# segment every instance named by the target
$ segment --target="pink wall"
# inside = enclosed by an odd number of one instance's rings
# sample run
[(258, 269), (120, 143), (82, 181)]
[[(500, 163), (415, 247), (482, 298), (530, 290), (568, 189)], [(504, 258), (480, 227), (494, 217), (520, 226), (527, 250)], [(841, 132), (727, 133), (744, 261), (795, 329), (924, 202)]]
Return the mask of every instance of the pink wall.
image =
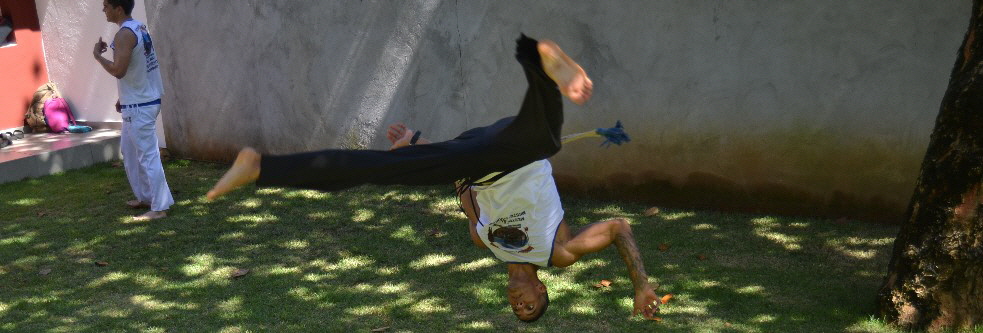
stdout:
[(48, 75), (42, 48), (42, 39), (34, 0), (0, 0), (0, 9), (5, 17), (12, 18), (16, 45), (0, 48), (0, 129), (7, 129), (23, 126), (25, 113), (35, 90), (41, 85), (48, 81)]

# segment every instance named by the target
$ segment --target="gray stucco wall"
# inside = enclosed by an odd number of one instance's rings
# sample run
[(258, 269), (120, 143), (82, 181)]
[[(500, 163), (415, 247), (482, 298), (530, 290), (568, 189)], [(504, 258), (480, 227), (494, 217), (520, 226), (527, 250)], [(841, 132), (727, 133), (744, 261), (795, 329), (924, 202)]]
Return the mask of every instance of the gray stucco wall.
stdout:
[(163, 66), (167, 93), (163, 109), (168, 145), (177, 156), (225, 161), (246, 144), (274, 154), (338, 147), (383, 149), (388, 146), (384, 138), (386, 124), (401, 120), (436, 140), (448, 139), (467, 128), (484, 125), (515, 112), (526, 86), (520, 69), (513, 59), (513, 40), (521, 33), (555, 40), (589, 72), (595, 84), (595, 96), (586, 106), (567, 105), (565, 133), (610, 126), (620, 118), (634, 139), (629, 145), (601, 150), (594, 141), (571, 144), (553, 159), (560, 190), (642, 200), (650, 203), (890, 220), (901, 214), (911, 194), (955, 56), (968, 23), (971, 1), (902, 0), (818, 1), (634, 1), (476, 1), (258, 1), (146, 0), (147, 13)]

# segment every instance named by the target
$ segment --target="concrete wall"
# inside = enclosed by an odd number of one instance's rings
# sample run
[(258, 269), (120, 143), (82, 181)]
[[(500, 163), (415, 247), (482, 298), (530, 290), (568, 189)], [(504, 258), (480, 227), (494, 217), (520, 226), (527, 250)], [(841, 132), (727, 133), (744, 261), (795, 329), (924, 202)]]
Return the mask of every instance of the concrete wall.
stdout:
[(968, 23), (971, 1), (902, 0), (818, 1), (522, 1), (518, 0), (474, 1), (258, 1), (145, 0), (164, 68), (166, 128), (174, 153), (189, 158), (226, 161), (247, 144), (275, 154), (336, 147), (385, 149), (384, 126), (402, 120), (436, 140), (448, 139), (470, 127), (484, 125), (515, 112), (525, 87), (521, 71), (510, 55), (518, 33), (555, 40), (588, 70), (595, 83), (595, 98), (583, 107), (567, 104), (565, 132), (612, 126), (620, 118), (634, 138), (629, 145), (602, 150), (593, 142), (571, 144), (554, 158), (557, 179), (564, 192), (627, 198), (658, 204), (890, 220), (900, 216), (911, 194), (955, 56)]
[[(98, 123), (105, 123), (110, 126), (117, 125), (121, 121), (120, 116), (113, 107), (118, 97), (117, 80), (105, 71), (92, 56), (93, 47), (100, 37), (107, 43), (111, 43), (119, 27), (106, 21), (105, 15), (102, 11), (103, 0), (36, 0), (37, 9), (44, 43), (45, 60), (48, 66), (48, 74), (51, 81), (56, 83), (59, 89), (69, 102), (77, 120)], [(143, 0), (136, 0), (132, 14), (135, 19), (146, 22), (147, 18)], [(163, 128), (160, 116), (158, 122), (158, 134), (161, 147), (166, 147)], [(112, 59), (112, 49), (103, 54), (107, 59)]]

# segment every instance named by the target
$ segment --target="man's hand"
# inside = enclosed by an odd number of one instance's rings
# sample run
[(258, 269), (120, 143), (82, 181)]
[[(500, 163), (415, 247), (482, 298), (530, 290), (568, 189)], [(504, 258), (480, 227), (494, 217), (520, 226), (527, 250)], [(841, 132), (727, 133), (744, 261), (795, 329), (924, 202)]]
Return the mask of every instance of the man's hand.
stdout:
[(121, 113), (121, 105), (118, 99), (115, 104), (115, 108), (116, 112)]
[(659, 310), (659, 306), (661, 303), (660, 299), (651, 288), (647, 287), (644, 289), (636, 291), (634, 299), (634, 309), (632, 315), (632, 317), (641, 313), (645, 319), (650, 320), (654, 319)]
[(387, 137), (392, 144), (389, 150), (393, 150), (399, 148), (409, 145), (412, 138), (414, 131), (406, 127), (403, 123), (397, 123), (389, 126), (387, 133)]
[(101, 57), (101, 54), (107, 51), (107, 44), (103, 41), (101, 37), (100, 37), (98, 42), (94, 45), (93, 53), (94, 57), (98, 58)]

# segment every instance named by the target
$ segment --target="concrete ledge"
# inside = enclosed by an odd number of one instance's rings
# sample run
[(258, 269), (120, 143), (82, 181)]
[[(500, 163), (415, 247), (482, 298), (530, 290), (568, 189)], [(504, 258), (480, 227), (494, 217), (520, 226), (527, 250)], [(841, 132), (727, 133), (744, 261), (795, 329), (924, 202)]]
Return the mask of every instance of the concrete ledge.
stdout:
[(121, 159), (120, 150), (120, 135), (119, 131), (107, 129), (100, 129), (88, 133), (76, 134), (29, 134), (23, 139), (14, 141), (13, 145), (0, 149), (0, 183), (17, 181), (27, 178), (33, 178), (85, 167), (98, 163)]

